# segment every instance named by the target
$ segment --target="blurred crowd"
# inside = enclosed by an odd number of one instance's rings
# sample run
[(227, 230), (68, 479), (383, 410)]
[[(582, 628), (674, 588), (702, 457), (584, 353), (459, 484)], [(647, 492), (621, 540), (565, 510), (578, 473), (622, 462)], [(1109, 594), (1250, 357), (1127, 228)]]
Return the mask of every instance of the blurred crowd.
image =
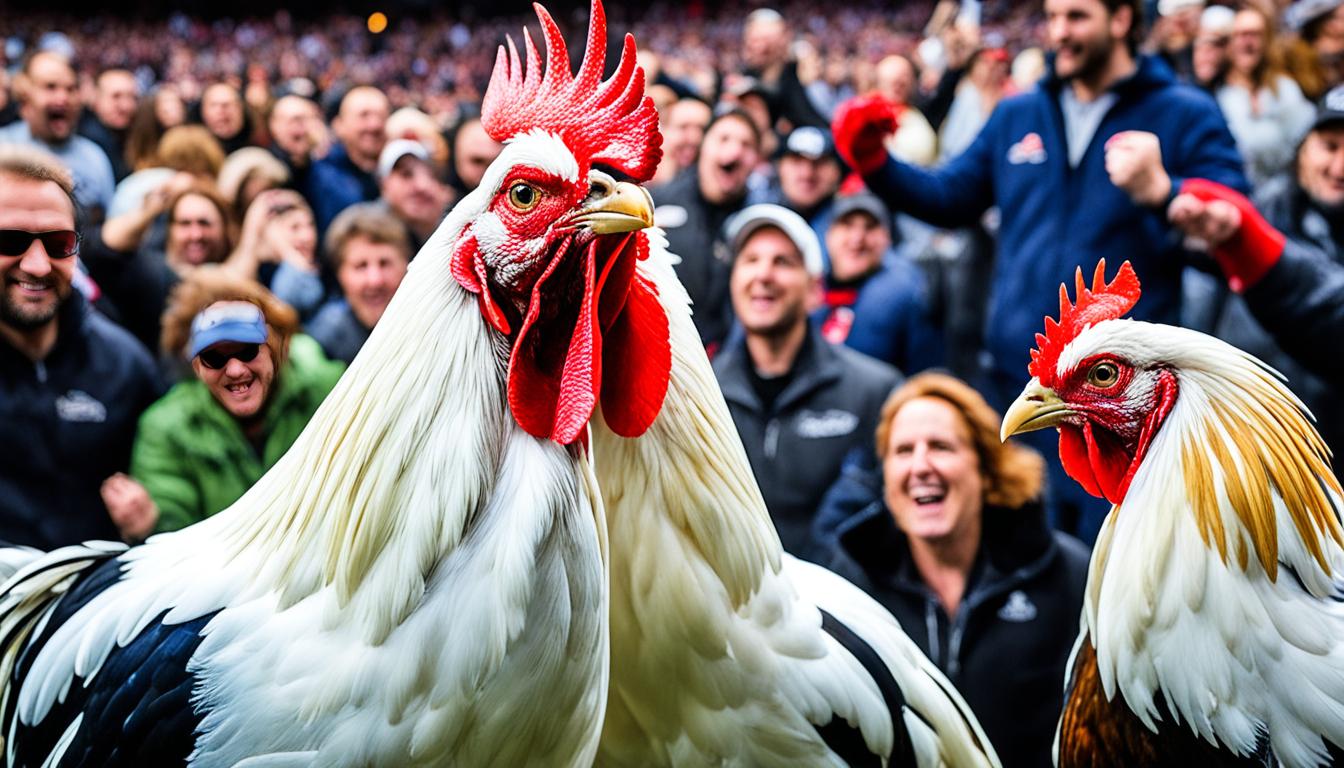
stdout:
[[(649, 186), (709, 355), (786, 549), (867, 580), (898, 617), (932, 616), (921, 645), (953, 677), (996, 674), (987, 657), (960, 659), (957, 648), (973, 602), (1011, 624), (1048, 616), (1071, 639), (1087, 554), (1106, 508), (1062, 475), (1048, 439), (1004, 453), (996, 441), (998, 414), (1024, 384), (1031, 338), (1076, 264), (1089, 274), (1099, 258), (1134, 259), (1146, 284), (1140, 316), (1209, 331), (1258, 355), (1286, 374), (1335, 450), (1344, 448), (1340, 361), (1320, 350), (1338, 347), (1344, 276), (1344, 0), (941, 2), (826, 5), (800, 1), (768, 8), (736, 2), (607, 7), (611, 30), (634, 33), (663, 132), (663, 160)], [(497, 45), (526, 21), (519, 18), (396, 18), (380, 33), (362, 16), (295, 19), (283, 10), (266, 19), (135, 21), (9, 13), (0, 24), (0, 435), (21, 454), (0, 467), (0, 540), (49, 548), (94, 537), (134, 540), (196, 522), (229, 506), (283, 454), (372, 331), (419, 250), (455, 203), (473, 191), (500, 148), (478, 119)], [(1034, 736), (1008, 764), (1035, 764), (1054, 721), (1043, 717)], [(587, 10), (557, 19), (578, 52)], [(1052, 640), (1040, 669), (1062, 666), (1069, 644)], [(45, 184), (55, 184), (74, 205), (42, 209)], [(1037, 582), (994, 570), (986, 561), (1043, 574)], [(1036, 642), (1007, 632), (992, 647)]]

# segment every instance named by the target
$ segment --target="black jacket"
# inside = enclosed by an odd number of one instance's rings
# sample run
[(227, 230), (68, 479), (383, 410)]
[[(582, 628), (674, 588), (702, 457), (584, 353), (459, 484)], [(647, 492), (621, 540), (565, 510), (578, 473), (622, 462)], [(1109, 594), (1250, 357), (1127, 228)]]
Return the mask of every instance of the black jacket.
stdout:
[(1034, 504), (1018, 509), (984, 508), (981, 545), (956, 618), (950, 621), (934, 593), (924, 584), (910, 558), (907, 540), (882, 502), (871, 506), (843, 529), (830, 568), (862, 588), (890, 610), (910, 637), (949, 678), (972, 708), (1006, 768), (1051, 766), (1051, 746), (1062, 703), (1065, 664), (1077, 637), (1089, 558), (1088, 550), (1074, 538), (1048, 529), (1042, 508)]
[(1256, 317), (1284, 348), (1298, 361), (1337, 388), (1344, 387), (1344, 357), (1339, 350), (1339, 341), (1344, 338), (1344, 262), (1331, 260), (1323, 254), (1288, 240), (1281, 258), (1260, 281), (1242, 296)]
[(704, 344), (713, 353), (728, 335), (732, 316), (729, 288), (731, 259), (724, 229), (727, 219), (745, 206), (745, 199), (724, 205), (714, 205), (705, 200), (700, 191), (698, 173), (694, 167), (685, 170), (665, 185), (651, 192), (656, 205), (655, 221), (665, 232), (670, 252), (681, 258), (674, 270), (692, 300), (693, 320)]
[(115, 181), (119, 182), (126, 178), (132, 170), (125, 156), (125, 143), (128, 131), (109, 128), (90, 110), (86, 110), (81, 116), (78, 127), (78, 133), (95, 142), (107, 155), (113, 169)]
[(727, 347), (714, 361), (714, 370), (765, 501), (785, 549), (796, 556), (816, 560), (821, 554), (811, 536), (811, 523), (826, 490), (839, 479), (844, 458), (856, 446), (872, 444), (881, 405), (899, 382), (899, 374), (890, 366), (849, 349), (827, 343), (814, 328), (794, 365), (794, 377), (777, 397), (773, 409), (766, 411), (750, 381), (750, 357), (743, 340)]
[[(1344, 403), (1338, 391), (1344, 380), (1344, 365), (1339, 350), (1344, 338), (1344, 249), (1344, 216), (1334, 215), (1315, 206), (1294, 179), (1283, 175), (1258, 188), (1254, 201), (1269, 222), (1288, 238), (1282, 258), (1263, 278), (1242, 295), (1228, 294), (1214, 330), (1217, 336), (1263, 360), (1287, 377), (1288, 384), (1314, 414), (1318, 429), (1337, 457), (1344, 451)], [(1336, 475), (1344, 478), (1344, 465), (1336, 465)]]
[(101, 499), (100, 485), (108, 475), (127, 470), (138, 417), (160, 394), (155, 365), (147, 351), (130, 334), (90, 308), (76, 290), (60, 309), (58, 342), (44, 360), (35, 364), (5, 342), (0, 342), (0, 445), (5, 445), (4, 460), (0, 462), (0, 541), (48, 549), (92, 539), (118, 539), (118, 534)]

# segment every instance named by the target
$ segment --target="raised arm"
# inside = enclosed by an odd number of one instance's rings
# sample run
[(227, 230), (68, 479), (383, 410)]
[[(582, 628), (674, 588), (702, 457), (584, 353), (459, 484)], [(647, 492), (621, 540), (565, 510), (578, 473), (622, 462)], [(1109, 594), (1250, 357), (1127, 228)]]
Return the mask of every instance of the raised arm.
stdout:
[(832, 128), (837, 150), (849, 166), (862, 176), (868, 187), (894, 210), (902, 211), (936, 226), (949, 227), (965, 226), (976, 222), (984, 211), (993, 204), (992, 171), (993, 164), (988, 138), (992, 133), (997, 111), (966, 152), (935, 169), (928, 170), (904, 163), (889, 156), (883, 143), (886, 136), (895, 131), (898, 124), (897, 108), (880, 95), (853, 98), (838, 107)]
[(1271, 226), (1245, 196), (1221, 184), (1202, 179), (1187, 179), (1168, 210), (1169, 221), (1188, 236), (1205, 241), (1232, 289), (1242, 294), (1251, 312), (1281, 347), (1303, 365), (1337, 386), (1344, 385), (1344, 359), (1327, 339), (1344, 339), (1344, 265), (1306, 244), (1289, 239)]

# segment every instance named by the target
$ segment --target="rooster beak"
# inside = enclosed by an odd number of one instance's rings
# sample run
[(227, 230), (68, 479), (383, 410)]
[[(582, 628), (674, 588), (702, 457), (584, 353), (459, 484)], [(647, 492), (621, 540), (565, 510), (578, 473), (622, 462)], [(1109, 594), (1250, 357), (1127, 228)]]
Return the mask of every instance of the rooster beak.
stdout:
[(1042, 386), (1034, 377), (1004, 415), (1001, 430), (1001, 440), (1005, 441), (1013, 435), (1058, 425), (1076, 414), (1052, 389)]
[(653, 226), (653, 202), (648, 192), (641, 186), (627, 182), (616, 182), (604, 173), (595, 170), (589, 175), (593, 191), (573, 222), (599, 235), (637, 231)]

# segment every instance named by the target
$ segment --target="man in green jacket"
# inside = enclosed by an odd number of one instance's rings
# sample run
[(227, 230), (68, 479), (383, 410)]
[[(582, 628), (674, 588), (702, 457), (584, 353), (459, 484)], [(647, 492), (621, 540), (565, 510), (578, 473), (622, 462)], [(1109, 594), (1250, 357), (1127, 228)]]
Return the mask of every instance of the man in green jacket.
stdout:
[[(124, 503), (112, 513), (126, 539), (137, 540), (151, 533), (180, 529), (225, 509), (246, 492), (290, 447), (345, 369), (342, 363), (326, 359), (316, 341), (298, 333), (295, 312), (253, 283), (212, 271), (183, 285), (165, 316), (165, 348), (186, 337), (179, 354), (190, 359), (194, 377), (180, 382), (142, 415), (133, 451), (130, 478), (125, 478)], [(175, 315), (180, 323), (190, 316), (190, 335), (171, 332)], [(193, 316), (184, 313), (207, 301)]]

